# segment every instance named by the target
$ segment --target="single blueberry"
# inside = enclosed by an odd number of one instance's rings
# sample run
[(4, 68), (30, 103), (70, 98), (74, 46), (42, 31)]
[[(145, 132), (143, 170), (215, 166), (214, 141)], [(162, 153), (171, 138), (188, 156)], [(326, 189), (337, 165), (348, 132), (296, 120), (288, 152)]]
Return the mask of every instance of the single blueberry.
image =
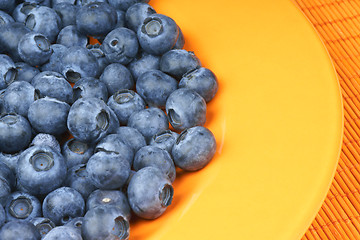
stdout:
[(98, 98), (104, 101), (105, 103), (108, 99), (108, 91), (106, 85), (101, 81), (95, 78), (89, 77), (84, 77), (86, 78), (82, 78), (78, 81), (77, 81), (73, 87), (74, 97), (74, 101), (75, 101), (80, 98), (87, 98), (91, 97)]
[(68, 48), (60, 44), (53, 44), (50, 46), (52, 53), (49, 62), (46, 63), (41, 66), (40, 68), (42, 72), (49, 71), (60, 73), (61, 73), (61, 60), (63, 56), (63, 54), (66, 50)]
[(80, 164), (70, 168), (67, 173), (67, 176), (64, 182), (64, 185), (72, 188), (78, 191), (82, 196), (85, 201), (91, 193), (95, 190), (97, 189), (91, 182), (89, 178), (88, 173), (86, 169), (86, 164)]
[(131, 29), (136, 32), (146, 18), (150, 16), (151, 14), (155, 14), (156, 12), (153, 7), (146, 3), (136, 3), (127, 9), (125, 17), (127, 27)]
[(127, 189), (128, 200), (131, 208), (137, 216), (147, 219), (153, 219), (157, 218), (163, 214), (167, 207), (171, 204), (173, 196), (174, 191), (170, 181), (167, 177), (162, 171), (155, 167), (146, 167), (141, 169), (135, 173), (130, 181), (129, 185)]
[(145, 109), (146, 104), (139, 94), (131, 90), (124, 89), (118, 91), (113, 95), (108, 100), (107, 104), (115, 113), (120, 123), (121, 124), (126, 125), (130, 116), (135, 112)]
[(0, 152), (9, 153), (14, 153), (24, 149), (28, 146), (31, 140), (32, 135), (31, 130), (31, 126), (26, 118), (14, 113), (6, 114), (0, 117)]
[[(17, 74), (16, 66), (15, 65), (11, 58), (9, 56), (2, 54), (0, 54), (0, 89), (4, 89), (5, 88), (15, 81)], [(0, 30), (0, 35), (1, 35), (1, 31)], [(0, 45), (1, 47), (1, 42)]]
[(143, 135), (136, 129), (131, 127), (123, 126), (116, 130), (116, 134), (120, 135), (118, 137), (118, 138), (127, 145), (133, 149), (135, 153), (142, 147), (146, 145), (146, 141)]
[(94, 154), (89, 160), (87, 164), (86, 169), (91, 180), (93, 184), (97, 187), (101, 189), (112, 190), (120, 188), (125, 184), (129, 176), (130, 170), (130, 165), (129, 161), (125, 158), (118, 154), (101, 151)]
[(58, 44), (61, 44), (67, 47), (77, 46), (86, 47), (88, 42), (87, 36), (79, 32), (74, 25), (70, 25), (65, 27), (59, 32), (56, 43)]
[(72, 219), (76, 217), (80, 217), (84, 215), (85, 208), (85, 204), (84, 200), (79, 192), (69, 187), (61, 187), (49, 193), (45, 198), (43, 202), (42, 209), (44, 217), (46, 217), (53, 221), (57, 225), (64, 225)]
[(132, 76), (130, 72), (126, 67), (121, 64), (117, 63), (112, 63), (106, 67), (100, 77), (100, 81), (102, 81), (107, 87), (107, 88), (109, 95), (112, 95), (118, 91), (124, 89), (132, 89), (134, 86), (134, 82)]
[(76, 165), (83, 164), (87, 163), (88, 159), (93, 155), (94, 149), (93, 147), (88, 144), (72, 138), (65, 142), (62, 147), (62, 153), (65, 159), (68, 168), (70, 168)]
[(39, 66), (45, 63), (49, 60), (52, 53), (51, 51), (50, 44), (49, 40), (43, 35), (39, 33), (34, 32), (30, 32), (30, 33), (25, 34), (20, 40), (18, 44), (18, 51), (20, 56), (22, 60), (29, 64), (33, 66)]
[(55, 229), (55, 225), (50, 219), (42, 217), (36, 217), (30, 220), (30, 222), (36, 227), (40, 234), (42, 239), (44, 238), (46, 234), (52, 230), (54, 227)]
[(15, 80), (16, 81), (25, 81), (31, 83), (32, 79), (38, 74), (40, 73), (40, 70), (38, 68), (31, 66), (28, 64), (24, 62), (18, 62), (14, 64), (16, 65), (17, 74)]
[(52, 135), (44, 133), (38, 133), (33, 139), (30, 145), (30, 146), (41, 145), (46, 145), (51, 147), (55, 150), (59, 152), (61, 152), (60, 145), (56, 138)]
[(31, 10), (37, 7), (37, 4), (28, 2), (25, 2), (18, 4), (14, 10), (12, 14), (13, 18), (18, 22), (19, 22), (23, 23), (25, 20), (27, 16)]
[(43, 239), (44, 240), (56, 240), (60, 239), (73, 240), (83, 240), (80, 231), (70, 226), (57, 226), (47, 233)]
[(149, 70), (141, 75), (138, 79), (136, 83), (136, 89), (138, 93), (145, 101), (148, 105), (152, 107), (156, 107), (164, 109), (165, 107), (166, 101), (170, 94), (175, 91), (178, 87), (178, 83), (175, 79), (159, 70)]
[(76, 25), (76, 15), (79, 9), (79, 6), (72, 4), (74, 3), (66, 2), (59, 2), (58, 0), (58, 3), (51, 5), (54, 7), (52, 7), (59, 16), (61, 20), (62, 25), (62, 29), (63, 28), (70, 25)]
[(7, 200), (5, 205), (6, 219), (7, 222), (11, 221), (18, 220), (28, 221), (36, 217), (40, 217), (41, 215), (41, 204), (39, 200), (35, 197), (27, 193), (21, 192), (13, 192), (12, 194), (8, 196)]
[(150, 145), (152, 145), (158, 147), (167, 151), (170, 153), (171, 153), (172, 148), (176, 141), (179, 135), (179, 134), (170, 130), (166, 130), (164, 131), (159, 133), (155, 135), (151, 138)]
[(204, 125), (206, 118), (206, 103), (204, 99), (196, 92), (192, 90), (184, 88), (179, 89), (174, 91), (168, 98), (166, 102), (166, 110), (170, 123), (176, 131), (181, 131), (187, 128)]
[(210, 130), (204, 127), (198, 126), (187, 129), (182, 132), (179, 136), (172, 150), (172, 155), (176, 166), (184, 170), (189, 171), (196, 171), (206, 166), (210, 162), (214, 155), (216, 151), (216, 141), (214, 136)]
[(147, 142), (150, 142), (151, 138), (156, 134), (163, 131), (168, 129), (169, 125), (169, 123), (165, 114), (161, 109), (157, 108), (148, 108), (139, 111), (132, 114), (128, 120), (128, 126), (137, 129), (145, 138)]
[(36, 227), (31, 223), (27, 221), (26, 221), (14, 220), (16, 221), (11, 221), (6, 223), (0, 230), (0, 240), (20, 240), (18, 239), (27, 240), (40, 240), (41, 236)]
[(14, 22), (13, 16), (12, 18), (9, 14), (8, 14), (5, 12), (0, 10), (0, 29), (2, 25), (5, 25), (10, 22)]
[(130, 63), (129, 62), (128, 68), (132, 74), (135, 81), (144, 73), (150, 70), (159, 70), (160, 68), (160, 57), (155, 55), (149, 54), (143, 52), (140, 58), (136, 59)]
[(37, 145), (27, 148), (21, 155), (18, 161), (18, 165), (16, 171), (18, 183), (28, 192), (33, 195), (46, 194), (61, 186), (62, 183), (66, 176), (66, 164), (62, 155), (52, 148), (48, 146), (44, 145)]
[(128, 8), (137, 3), (147, 3), (151, 0), (108, 0), (110, 5), (117, 9), (124, 11), (126, 11)]

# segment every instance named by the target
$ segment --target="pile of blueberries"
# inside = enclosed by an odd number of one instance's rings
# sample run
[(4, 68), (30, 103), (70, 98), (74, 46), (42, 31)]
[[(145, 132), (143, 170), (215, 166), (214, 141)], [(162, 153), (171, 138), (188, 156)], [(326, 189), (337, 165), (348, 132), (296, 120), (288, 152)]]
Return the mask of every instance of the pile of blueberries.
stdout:
[(212, 133), (203, 126), (206, 120), (206, 103), (212, 100), (218, 89), (217, 79), (212, 71), (203, 67), (194, 53), (183, 49), (184, 39), (182, 32), (172, 18), (158, 13), (148, 4), (149, 0), (0, 0), (0, 240), (40, 239), (93, 240), (128, 239), (131, 215), (147, 219), (154, 219), (160, 216), (172, 202), (174, 191), (172, 184), (178, 171), (196, 171), (206, 166), (216, 153), (216, 142)]

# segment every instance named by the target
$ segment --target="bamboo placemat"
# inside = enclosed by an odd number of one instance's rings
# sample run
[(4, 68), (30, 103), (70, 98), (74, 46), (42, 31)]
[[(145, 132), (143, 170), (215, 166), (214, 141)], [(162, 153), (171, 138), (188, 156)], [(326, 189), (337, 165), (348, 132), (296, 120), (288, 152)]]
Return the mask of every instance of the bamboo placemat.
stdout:
[(349, 239), (360, 240), (360, 195), (359, 191), (360, 187), (360, 85), (360, 0), (295, 0), (295, 2), (313, 24), (323, 40), (333, 60), (338, 76), (342, 90), (344, 106), (344, 138), (341, 155), (335, 176), (329, 192), (321, 208), (312, 224), (301, 240), (326, 239)]

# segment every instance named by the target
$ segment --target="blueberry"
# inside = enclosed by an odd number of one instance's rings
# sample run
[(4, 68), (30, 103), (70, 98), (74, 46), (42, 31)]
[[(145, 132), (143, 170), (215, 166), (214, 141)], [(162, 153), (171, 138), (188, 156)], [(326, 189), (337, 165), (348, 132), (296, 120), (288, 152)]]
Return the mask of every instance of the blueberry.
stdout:
[(200, 68), (189, 72), (184, 75), (179, 83), (179, 87), (182, 88), (186, 88), (191, 89), (195, 91), (203, 97), (206, 102), (209, 102), (215, 95), (218, 89), (218, 86), (217, 79), (214, 73), (210, 70), (206, 68)]
[(160, 70), (178, 79), (179, 79), (186, 73), (194, 69), (201, 67), (201, 65), (200, 61), (193, 52), (184, 50), (182, 49), (175, 49), (167, 52), (161, 57), (160, 64)]
[[(10, 85), (11, 83), (15, 81), (17, 74), (16, 66), (15, 65), (11, 58), (9, 56), (2, 54), (0, 54), (0, 89), (3, 89)], [(1, 35), (1, 31), (0, 30), (0, 35)]]
[(168, 98), (166, 102), (166, 111), (169, 118), (169, 121), (175, 130), (181, 131), (187, 128), (195, 126), (201, 126), (205, 124), (206, 118), (206, 103), (204, 99), (196, 92), (189, 89), (182, 88), (173, 92)]
[(5, 223), (6, 218), (5, 211), (2, 205), (0, 203), (0, 229)]
[(117, 189), (122, 187), (126, 182), (129, 176), (130, 170), (130, 166), (129, 161), (125, 158), (118, 154), (103, 152), (105, 151), (101, 151), (94, 154), (89, 160), (87, 164), (86, 169), (91, 180), (94, 185), (100, 189), (111, 190)]
[(155, 135), (151, 138), (150, 145), (158, 147), (167, 151), (170, 153), (171, 153), (172, 148), (176, 141), (179, 135), (179, 134), (170, 130), (166, 130), (164, 131), (159, 133)]
[(108, 91), (106, 85), (101, 81), (95, 78), (87, 77), (85, 77), (76, 82), (74, 86), (73, 85), (74, 99), (75, 101), (80, 98), (90, 98), (88, 97), (98, 98), (104, 101), (107, 101), (108, 97)]
[(64, 159), (61, 154), (54, 150), (50, 147), (45, 145), (37, 145), (29, 148), (24, 151), (21, 155), (18, 161), (18, 165), (16, 171), (18, 183), (28, 192), (33, 195), (46, 194), (52, 191), (60, 186), (65, 178), (66, 174), (66, 165)]
[(214, 155), (216, 151), (216, 141), (214, 136), (211, 131), (204, 127), (199, 126), (190, 128), (182, 132), (179, 136), (172, 150), (172, 154), (175, 164), (180, 168), (187, 171), (196, 171), (206, 166), (210, 162)]
[(60, 145), (56, 138), (52, 135), (44, 133), (38, 133), (33, 139), (30, 145), (30, 146), (41, 145), (46, 145), (53, 148), (55, 150), (59, 152), (61, 152)]
[(59, 16), (61, 20), (62, 25), (62, 29), (63, 28), (70, 25), (76, 25), (76, 15), (79, 9), (79, 6), (74, 5), (73, 3), (67, 2), (61, 2), (61, 4), (58, 0), (59, 3), (53, 4), (53, 8)]
[(18, 44), (18, 51), (20, 56), (22, 60), (29, 64), (33, 66), (39, 66), (45, 63), (49, 60), (52, 53), (50, 47), (50, 43), (48, 39), (43, 35), (38, 33), (32, 32), (25, 34), (20, 40)]
[(115, 113), (120, 123), (121, 124), (126, 125), (130, 116), (135, 112), (139, 111), (146, 108), (145, 107), (146, 105), (144, 100), (135, 92), (131, 90), (123, 89), (124, 90), (120, 90), (110, 97), (107, 103), (107, 104)]
[(83, 33), (84, 35), (88, 35), (98, 37), (104, 36), (110, 32), (116, 25), (117, 21), (117, 15), (115, 9), (111, 7), (108, 3), (104, 2), (92, 2), (94, 3), (89, 3), (81, 7), (76, 15), (76, 26), (79, 32)]
[(135, 57), (138, 51), (139, 47), (137, 37), (135, 33), (131, 29), (123, 28), (117, 28), (108, 33), (105, 38), (101, 47), (105, 54), (107, 59), (111, 62), (114, 63), (127, 64), (131, 62)]
[(62, 147), (62, 153), (65, 159), (68, 168), (70, 168), (76, 165), (87, 163), (88, 159), (93, 155), (93, 151), (94, 151), (93, 147), (88, 144), (72, 138), (65, 142)]
[(175, 79), (159, 70), (151, 70), (142, 74), (138, 79), (136, 83), (136, 89), (138, 93), (145, 101), (149, 106), (161, 108), (165, 108), (166, 101), (170, 94), (177, 89), (178, 83)]
[(12, 169), (4, 163), (2, 162), (0, 162), (0, 180), (8, 184), (8, 185), (10, 189), (14, 189), (14, 188), (16, 184), (16, 180), (15, 175)]
[(116, 131), (117, 134), (119, 139), (134, 150), (135, 153), (142, 147), (146, 145), (146, 141), (143, 135), (136, 129), (131, 127), (123, 126), (119, 128)]
[(106, 57), (104, 52), (103, 51), (100, 47), (100, 44), (96, 43), (98, 44), (91, 45), (87, 45), (87, 49), (89, 49), (92, 54), (96, 57), (99, 67), (99, 72), (97, 76), (95, 77), (98, 77), (109, 64), (109, 62)]
[(31, 131), (31, 127), (27, 119), (20, 115), (13, 113), (8, 114), (0, 116), (0, 152), (9, 153), (14, 153), (24, 149), (28, 146), (31, 140), (32, 135)]
[(44, 240), (56, 240), (60, 239), (73, 240), (82, 240), (81, 233), (74, 228), (69, 226), (57, 226), (47, 233), (43, 239)]
[(176, 172), (174, 163), (168, 151), (162, 149), (155, 146), (149, 145), (150, 146), (145, 146), (138, 150), (134, 158), (133, 168), (137, 171), (145, 167), (151, 166), (160, 169), (163, 173), (165, 173), (172, 183), (175, 180), (176, 176)]
[(141, 57), (131, 62), (128, 66), (128, 68), (132, 74), (135, 81), (144, 73), (150, 70), (159, 70), (160, 68), (160, 57), (154, 55), (148, 54), (144, 52)]
[(53, 44), (50, 46), (52, 53), (52, 54), (48, 62), (39, 67), (42, 72), (48, 71), (60, 73), (61, 71), (61, 61), (63, 54), (63, 52), (68, 48), (60, 44)]
[(66, 79), (71, 82), (74, 83), (79, 80), (83, 77), (95, 77), (98, 75), (99, 67), (96, 57), (87, 49), (79, 46), (75, 46), (67, 49), (63, 54), (61, 64), (61, 72)]
[[(18, 52), (18, 44), (20, 40), (23, 36), (31, 31), (30, 29), (26, 27), (23, 23), (13, 22), (15, 23), (9, 23), (2, 27), (1, 26), (0, 37), (0, 53), (4, 52), (8, 54), (14, 61), (22, 61), (22, 60)], [(2, 69), (5, 67), (3, 65), (0, 69), (1, 76), (0, 74), (0, 88), (3, 88), (3, 77), (4, 73), (2, 73)], [(2, 57), (0, 57), (0, 62), (3, 62)], [(10, 78), (9, 77), (7, 81), (8, 83)], [(4, 64), (0, 64), (0, 65), (0, 66)]]
[(146, 18), (152, 14), (155, 14), (156, 12), (149, 4), (145, 3), (136, 3), (128, 8), (125, 16), (127, 27), (131, 29), (136, 32)]
[(130, 181), (127, 191), (129, 203), (132, 209), (136, 215), (142, 218), (149, 219), (153, 219), (157, 218), (163, 214), (167, 207), (171, 204), (174, 191), (171, 182), (163, 172), (157, 168), (153, 167), (146, 167), (141, 169), (135, 173)]
[(177, 26), (174, 20), (164, 15), (160, 14), (152, 14), (144, 20), (142, 24), (139, 28), (137, 32), (139, 42), (142, 48), (147, 52), (151, 54), (157, 55), (161, 55), (168, 51), (172, 49), (176, 43), (179, 35), (179, 31)]
[(83, 217), (77, 217), (75, 218), (74, 218), (68, 222), (63, 226), (66, 226), (71, 227), (75, 229), (81, 234), (81, 229), (83, 221)]
[(11, 193), (12, 192), (10, 187), (8, 183), (2, 179), (0, 177), (0, 205), (5, 206), (6, 200), (7, 198)]
[(128, 8), (137, 3), (147, 3), (151, 0), (108, 0), (110, 5), (117, 9), (124, 11), (126, 11)]
[(40, 70), (37, 68), (33, 67), (28, 64), (24, 62), (19, 62), (15, 63), (17, 74), (15, 80), (16, 81), (25, 81), (30, 83), (35, 76), (40, 73)]
[(91, 193), (88, 199), (87, 198), (86, 207), (87, 211), (94, 208), (101, 206), (115, 206), (121, 209), (123, 213), (125, 218), (129, 221), (131, 217), (131, 213), (130, 206), (127, 199), (126, 195), (122, 192), (117, 190), (102, 190), (98, 189)]
[(23, 2), (23, 3), (18, 4), (14, 10), (12, 14), (13, 18), (18, 22), (19, 22), (23, 23), (25, 20), (27, 16), (31, 10), (37, 7), (38, 6), (34, 3), (27, 2)]
[(32, 126), (35, 130), (39, 132), (46, 133), (54, 135), (59, 135), (67, 131), (67, 116), (70, 109), (70, 106), (66, 103), (53, 98), (46, 97), (33, 102), (30, 106), (28, 113), (28, 118)]
[(72, 188), (76, 190), (81, 194), (84, 199), (87, 199), (90, 194), (95, 190), (97, 189), (91, 182), (89, 178), (88, 173), (86, 169), (86, 164), (80, 164), (70, 168), (67, 173), (67, 176), (65, 180), (64, 185)]
[(2, 10), (6, 12), (10, 13), (12, 12), (16, 5), (16, 1), (14, 0), (2, 0), (0, 3), (0, 10)]
[(28, 221), (36, 217), (40, 217), (41, 215), (41, 204), (39, 200), (35, 197), (29, 194), (21, 192), (13, 192), (12, 194), (8, 196), (5, 207), (6, 216), (6, 220), (7, 222), (17, 220), (24, 220)]
[(116, 9), (117, 21), (116, 26), (113, 28), (117, 28), (124, 27), (126, 26), (125, 17), (125, 12), (121, 10)]
[(45, 198), (43, 202), (42, 209), (44, 217), (46, 217), (53, 221), (57, 225), (64, 225), (72, 219), (76, 217), (80, 217), (84, 215), (85, 208), (85, 204), (84, 200), (79, 192), (71, 188), (67, 187), (61, 187), (49, 193)]
[(119, 123), (116, 116), (112, 111), (102, 100), (95, 98), (79, 98), (71, 107), (68, 115), (67, 124), (68, 128), (74, 137), (81, 141), (86, 142), (97, 142), (110, 133), (114, 131), (119, 127)]
[(0, 28), (3, 25), (5, 25), (10, 22), (14, 22), (14, 20), (10, 15), (5, 12), (0, 10)]
[(14, 173), (16, 170), (16, 168), (18, 160), (20, 156), (21, 152), (13, 153), (14, 154), (9, 154), (1, 152), (0, 153), (0, 162), (5, 163)]
[(102, 3), (104, 2), (107, 3), (107, 0), (77, 0), (76, 4), (80, 6), (84, 6), (89, 4), (97, 2)]
[(100, 81), (102, 81), (107, 87), (107, 88), (109, 95), (112, 95), (118, 91), (124, 89), (132, 89), (134, 86), (134, 82), (132, 76), (130, 72), (126, 67), (121, 64), (117, 63), (112, 63), (106, 67), (100, 77)]
[(173, 48), (174, 49), (182, 49), (184, 47), (185, 43), (185, 39), (183, 34), (179, 26), (178, 25), (179, 35), (179, 36)]
[(56, 39), (56, 37), (61, 29), (61, 20), (59, 16), (55, 11), (54, 9), (44, 6), (38, 6), (30, 11), (27, 16), (25, 20), (25, 25), (30, 29), (36, 32), (43, 34), (50, 42), (54, 42)]
[(18, 239), (25, 240), (39, 240), (41, 239), (41, 235), (33, 224), (27, 221), (23, 221), (17, 220), (15, 221), (7, 222), (0, 230), (0, 240), (20, 240)]
[(35, 76), (32, 80), (31, 83), (38, 92), (40, 97), (45, 97), (45, 96), (57, 99), (66, 103), (71, 104), (73, 101), (73, 91), (71, 86), (62, 75), (56, 72), (48, 71), (44, 71)]
[(50, 219), (42, 217), (36, 217), (30, 220), (30, 222), (36, 227), (40, 234), (42, 239), (44, 238), (46, 234), (52, 230), (54, 227), (55, 229), (55, 225)]
[(169, 125), (167, 118), (164, 112), (161, 110), (157, 108), (147, 108), (134, 113), (131, 115), (128, 121), (128, 126), (131, 127), (136, 128), (145, 138), (147, 142), (150, 142), (151, 138), (152, 137), (156, 134), (163, 131), (168, 129)]
[(16, 81), (11, 84), (6, 90), (3, 97), (3, 106), (6, 112), (11, 113), (16, 113), (26, 117), (28, 113), (28, 110), (30, 106), (38, 97), (38, 96), (35, 89), (30, 83), (23, 81)]
[(72, 5), (76, 4), (77, 0), (52, 0), (52, 6), (54, 6), (58, 4), (65, 3), (72, 4)]
[(67, 47), (77, 46), (86, 47), (88, 42), (87, 36), (79, 32), (74, 25), (70, 25), (65, 27), (59, 32), (56, 43), (58, 44), (61, 44)]

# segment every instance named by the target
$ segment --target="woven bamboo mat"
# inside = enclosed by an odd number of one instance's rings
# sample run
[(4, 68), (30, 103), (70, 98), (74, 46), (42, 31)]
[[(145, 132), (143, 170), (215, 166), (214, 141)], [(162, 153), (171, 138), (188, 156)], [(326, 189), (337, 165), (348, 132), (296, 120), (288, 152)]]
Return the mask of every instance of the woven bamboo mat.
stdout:
[(360, 0), (295, 0), (295, 2), (313, 24), (323, 40), (333, 60), (338, 76), (342, 90), (344, 102), (344, 113), (345, 117), (344, 122), (344, 138), (341, 155), (334, 180), (326, 199), (312, 224), (302, 239), (302, 240), (323, 239), (349, 239), (360, 240), (360, 164), (360, 49)]

